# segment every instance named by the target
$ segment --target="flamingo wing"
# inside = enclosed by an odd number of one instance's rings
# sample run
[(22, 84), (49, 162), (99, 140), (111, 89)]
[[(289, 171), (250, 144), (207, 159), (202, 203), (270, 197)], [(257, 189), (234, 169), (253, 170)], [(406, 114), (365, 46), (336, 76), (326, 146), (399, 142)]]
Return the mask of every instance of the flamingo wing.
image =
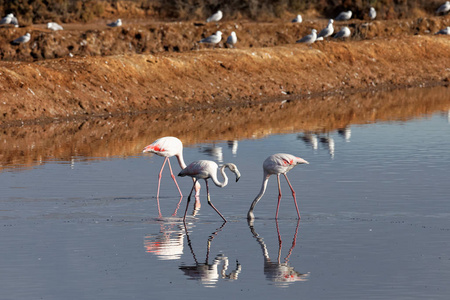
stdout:
[(215, 162), (207, 160), (198, 160), (200, 161), (195, 161), (190, 164), (179, 173), (178, 176), (188, 176), (193, 177), (199, 179), (206, 179), (211, 177), (211, 174), (216, 174), (217, 172), (218, 166)]
[(182, 147), (183, 149), (182, 143), (178, 138), (174, 137), (164, 137), (157, 140), (144, 148), (143, 152), (149, 152), (154, 153), (160, 156), (169, 157), (182, 153)]

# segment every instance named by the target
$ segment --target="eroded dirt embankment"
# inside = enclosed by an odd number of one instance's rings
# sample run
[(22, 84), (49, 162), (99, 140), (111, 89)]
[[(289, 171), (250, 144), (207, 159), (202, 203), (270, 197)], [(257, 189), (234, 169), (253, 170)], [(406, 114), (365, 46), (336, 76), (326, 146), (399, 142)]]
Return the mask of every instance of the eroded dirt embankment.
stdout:
[(323, 93), (338, 93), (350, 90), (362, 90), (386, 85), (409, 86), (432, 83), (448, 84), (450, 77), (450, 39), (445, 36), (411, 36), (398, 39), (381, 39), (362, 41), (339, 42), (333, 41), (314, 44), (311, 48), (301, 44), (264, 48), (199, 50), (183, 53), (163, 53), (156, 55), (142, 55), (72, 58), (42, 61), (33, 63), (19, 62), (0, 62), (0, 124), (46, 118), (61, 118), (84, 115), (116, 114), (149, 110), (210, 105), (226, 105), (249, 100), (258, 101), (287, 94), (304, 96)]

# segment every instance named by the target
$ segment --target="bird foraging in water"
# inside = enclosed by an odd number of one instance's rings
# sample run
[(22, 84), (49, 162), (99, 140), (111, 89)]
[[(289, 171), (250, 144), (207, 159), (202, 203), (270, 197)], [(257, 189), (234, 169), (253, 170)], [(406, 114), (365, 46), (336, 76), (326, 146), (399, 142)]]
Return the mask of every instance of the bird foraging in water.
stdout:
[(187, 176), (191, 176), (194, 180), (194, 184), (190, 192), (188, 197), (187, 202), (185, 213), (183, 219), (185, 220), (190, 200), (190, 198), (195, 186), (198, 182), (199, 179), (204, 179), (206, 184), (207, 198), (208, 203), (222, 218), (226, 223), (226, 220), (220, 212), (213, 205), (210, 200), (210, 196), (208, 182), (209, 177), (217, 187), (225, 187), (228, 183), (228, 177), (227, 177), (224, 169), (227, 168), (231, 171), (236, 174), (236, 182), (238, 181), (241, 175), (238, 169), (235, 164), (231, 163), (226, 163), (220, 167), (220, 171), (225, 181), (220, 182), (217, 177), (217, 172), (219, 168), (215, 162), (208, 160), (201, 160), (193, 162), (181, 171), (178, 175), (182, 177)]
[[(176, 185), (180, 195), (182, 198), (182, 193), (179, 187), (172, 170), (169, 158), (174, 156), (176, 157), (181, 168), (182, 169), (187, 168), (183, 158), (183, 144), (178, 138), (169, 136), (158, 139), (151, 144), (144, 148), (143, 153), (149, 152), (155, 154), (159, 156), (165, 157), (164, 161), (159, 173), (158, 182), (157, 195), (157, 199), (159, 199), (160, 187), (162, 172), (167, 161), (169, 166), (171, 176)], [(196, 192), (198, 194), (201, 186), (197, 183)]]
[(280, 174), (283, 174), (291, 190), (297, 212), (298, 217), (300, 220), (300, 215), (296, 199), (295, 192), (286, 174), (288, 172), (298, 164), (309, 164), (307, 161), (299, 157), (289, 154), (280, 153), (269, 156), (264, 162), (263, 165), (263, 180), (260, 192), (256, 197), (252, 203), (247, 215), (248, 220), (254, 219), (253, 210), (259, 200), (261, 199), (265, 192), (270, 175), (276, 175), (278, 182), (278, 189), (279, 193), (278, 197), (278, 201), (275, 219), (278, 219), (278, 214), (281, 197)]
[(221, 20), (223, 16), (223, 14), (221, 10), (218, 10), (217, 12), (212, 15), (208, 18), (207, 19), (206, 21), (207, 23), (212, 22), (217, 22)]

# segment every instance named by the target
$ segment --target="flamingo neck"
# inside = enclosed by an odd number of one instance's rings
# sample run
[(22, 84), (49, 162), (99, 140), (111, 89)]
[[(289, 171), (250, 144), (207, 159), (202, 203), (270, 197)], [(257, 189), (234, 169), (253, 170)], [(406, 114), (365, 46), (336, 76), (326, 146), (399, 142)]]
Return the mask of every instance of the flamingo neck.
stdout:
[(256, 197), (252, 203), (250, 208), (248, 212), (247, 218), (250, 220), (254, 219), (254, 215), (253, 212), (254, 208), (259, 200), (261, 199), (265, 192), (268, 182), (270, 175), (265, 172), (264, 172), (262, 185), (259, 193)]
[(224, 164), (220, 169), (220, 171), (224, 179), (224, 181), (223, 183), (219, 181), (216, 174), (211, 174), (211, 178), (215, 185), (219, 187), (225, 187), (228, 183), (228, 178), (226, 174), (224, 169), (229, 166), (226, 165), (228, 164)]
[(176, 155), (176, 157), (181, 168), (181, 169), (185, 169), (186, 167), (186, 165), (184, 161), (182, 151), (181, 153)]

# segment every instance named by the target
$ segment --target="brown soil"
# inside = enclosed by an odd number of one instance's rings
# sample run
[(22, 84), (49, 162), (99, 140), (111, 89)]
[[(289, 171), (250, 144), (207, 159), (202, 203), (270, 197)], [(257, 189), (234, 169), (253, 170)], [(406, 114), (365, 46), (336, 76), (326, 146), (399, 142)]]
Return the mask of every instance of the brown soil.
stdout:
[(335, 41), (316, 43), (311, 48), (302, 44), (292, 44), (264, 48), (206, 49), (177, 53), (160, 53), (153, 55), (118, 55), (107, 57), (79, 57), (30, 62), (0, 62), (0, 69), (0, 122), (4, 124), (12, 122), (49, 118), (60, 118), (84, 115), (95, 115), (114, 114), (172, 108), (211, 105), (228, 105), (244, 101), (259, 101), (288, 94), (303, 95), (326, 93), (339, 93), (350, 90), (362, 90), (382, 86), (414, 86), (431, 83), (448, 83), (450, 76), (450, 39), (446, 36), (425, 36), (420, 35), (397, 38), (383, 38), (345, 42)]

